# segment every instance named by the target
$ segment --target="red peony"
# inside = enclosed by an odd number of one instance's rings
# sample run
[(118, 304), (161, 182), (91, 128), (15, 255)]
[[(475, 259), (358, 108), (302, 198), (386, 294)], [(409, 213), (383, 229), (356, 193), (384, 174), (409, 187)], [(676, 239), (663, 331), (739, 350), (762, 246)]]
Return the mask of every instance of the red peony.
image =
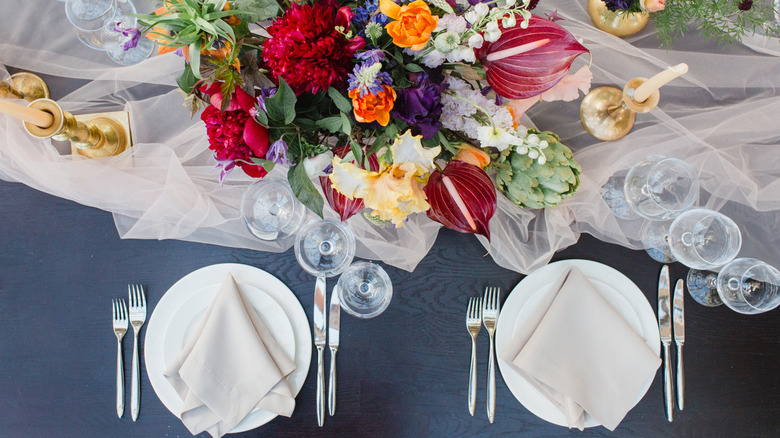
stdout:
[(336, 30), (337, 25), (347, 32), (352, 14), (348, 6), (340, 8), (336, 0), (322, 0), (312, 5), (294, 4), (267, 30), (271, 37), (263, 45), (263, 58), (273, 80), (283, 78), (297, 95), (307, 91), (313, 93), (327, 90), (330, 85), (342, 91), (346, 89), (346, 79), (351, 67), (351, 62), (355, 52), (365, 46), (365, 42), (360, 36), (347, 41), (344, 35)]
[(219, 83), (215, 83), (210, 88), (203, 87), (202, 91), (211, 95), (212, 104), (207, 107), (200, 116), (206, 125), (209, 141), (209, 148), (214, 151), (217, 160), (232, 160), (249, 176), (257, 178), (263, 178), (267, 173), (263, 167), (252, 163), (251, 158), (255, 157), (262, 158), (266, 155), (269, 145), (269, 138), (267, 129), (255, 121), (248, 112), (253, 108), (254, 98), (239, 88), (234, 95), (228, 108), (224, 112), (219, 109), (223, 97), (219, 91)]

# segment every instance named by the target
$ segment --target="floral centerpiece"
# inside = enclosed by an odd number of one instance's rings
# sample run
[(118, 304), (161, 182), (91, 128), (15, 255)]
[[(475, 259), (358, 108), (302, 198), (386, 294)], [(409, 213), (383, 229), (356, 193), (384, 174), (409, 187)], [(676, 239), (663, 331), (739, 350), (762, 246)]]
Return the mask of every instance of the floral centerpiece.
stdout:
[(306, 206), (321, 216), (325, 201), (345, 220), (361, 210), (372, 223), (401, 227), (411, 214), (422, 213), (452, 229), (489, 236), (488, 222), (496, 210), (496, 188), (521, 207), (540, 208), (556, 205), (578, 189), (580, 169), (569, 150), (554, 133), (531, 130), (520, 124), (520, 116), (531, 105), (541, 100), (572, 100), (588, 90), (591, 76), (586, 66), (574, 75), (566, 75), (574, 59), (588, 50), (556, 22), (531, 14), (538, 0), (496, 0), (483, 3), (463, 0), (418, 0), (403, 3), (386, 0), (360, 0), (356, 3), (333, 0), (278, 2), (271, 0), (167, 0), (153, 15), (139, 16), (147, 36), (159, 43), (159, 53), (176, 52), (185, 59), (185, 69), (178, 82), (194, 115), (200, 110), (222, 181), (236, 166), (252, 177), (262, 178), (275, 165), (288, 166), (287, 176), (294, 193)]

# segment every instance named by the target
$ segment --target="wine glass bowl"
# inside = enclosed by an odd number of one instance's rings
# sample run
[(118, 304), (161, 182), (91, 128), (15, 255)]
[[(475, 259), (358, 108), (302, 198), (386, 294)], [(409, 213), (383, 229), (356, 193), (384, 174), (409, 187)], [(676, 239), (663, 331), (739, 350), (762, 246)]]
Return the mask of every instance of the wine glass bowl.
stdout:
[(773, 309), (780, 305), (780, 271), (767, 263), (753, 258), (740, 258), (734, 260), (723, 267), (717, 277), (717, 292), (723, 303), (734, 311), (745, 314), (756, 314), (765, 312)]
[(676, 218), (669, 227), (668, 242), (673, 258), (686, 266), (694, 269), (711, 270), (722, 266), (735, 258), (741, 247), (741, 234), (738, 226), (734, 221), (721, 213), (706, 209), (694, 209), (685, 212)]
[(699, 185), (697, 173), (691, 165), (679, 159), (660, 156), (653, 156), (647, 158), (633, 167), (629, 170), (624, 183), (624, 195), (627, 203), (634, 212), (645, 219), (656, 221), (670, 220), (678, 216), (696, 203), (699, 195)]
[(341, 307), (348, 313), (359, 318), (372, 318), (382, 313), (388, 306), (392, 298), (392, 282), (384, 269), (379, 265), (368, 262), (359, 262), (351, 265), (346, 271), (342, 273), (337, 284)]
[(331, 277), (339, 274), (349, 267), (354, 257), (356, 246), (354, 235), (347, 225), (333, 219), (324, 219), (307, 223), (299, 232), (297, 236), (294, 251), (297, 259), (302, 268), (312, 275), (319, 277)]
[(66, 12), (66, 16), (72, 25), (80, 30), (89, 32), (103, 29), (106, 25), (110, 23), (114, 16), (117, 4), (117, 0), (66, 0), (65, 8)]
[(264, 240), (276, 240), (293, 234), (302, 226), (306, 211), (305, 206), (297, 200), (289, 186), (286, 182), (276, 179), (262, 179), (249, 186), (242, 196), (241, 205), (241, 216), (249, 231), (258, 238)]

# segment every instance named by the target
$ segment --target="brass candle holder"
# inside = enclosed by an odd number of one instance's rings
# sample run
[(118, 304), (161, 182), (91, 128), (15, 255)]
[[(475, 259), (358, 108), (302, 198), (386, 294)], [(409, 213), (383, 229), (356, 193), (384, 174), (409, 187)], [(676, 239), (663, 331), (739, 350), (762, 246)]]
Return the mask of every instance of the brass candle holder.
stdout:
[(593, 89), (582, 100), (580, 110), (580, 117), (582, 125), (589, 134), (602, 141), (615, 141), (627, 135), (631, 130), (635, 122), (636, 113), (647, 113), (656, 107), (660, 99), (660, 92), (656, 89), (644, 102), (637, 102), (633, 97), (634, 91), (648, 79), (639, 77), (633, 79), (627, 83), (623, 90), (609, 86), (604, 86)]
[(5, 82), (0, 82), (0, 97), (5, 98), (13, 98), (22, 99), (30, 101), (43, 98), (50, 98), (50, 93), (47, 85), (43, 79), (34, 74), (26, 72), (20, 72), (10, 76), (13, 86)]
[(132, 145), (132, 137), (130, 131), (129, 116), (127, 112), (123, 111), (75, 116), (65, 111), (55, 101), (48, 99), (37, 99), (30, 103), (28, 107), (51, 114), (54, 120), (50, 126), (44, 127), (25, 121), (24, 126), (29, 134), (38, 138), (51, 138), (58, 140), (71, 142), (72, 153), (92, 158), (118, 155)]

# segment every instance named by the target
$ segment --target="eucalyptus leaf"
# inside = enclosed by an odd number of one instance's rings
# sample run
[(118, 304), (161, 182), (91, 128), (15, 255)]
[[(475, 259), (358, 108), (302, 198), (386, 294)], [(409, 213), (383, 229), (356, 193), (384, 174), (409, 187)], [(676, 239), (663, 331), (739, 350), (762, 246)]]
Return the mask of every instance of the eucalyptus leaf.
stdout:
[(310, 180), (302, 163), (298, 163), (289, 170), (287, 174), (289, 183), (294, 194), (300, 202), (319, 216), (323, 218), (323, 212), (324, 200)]

